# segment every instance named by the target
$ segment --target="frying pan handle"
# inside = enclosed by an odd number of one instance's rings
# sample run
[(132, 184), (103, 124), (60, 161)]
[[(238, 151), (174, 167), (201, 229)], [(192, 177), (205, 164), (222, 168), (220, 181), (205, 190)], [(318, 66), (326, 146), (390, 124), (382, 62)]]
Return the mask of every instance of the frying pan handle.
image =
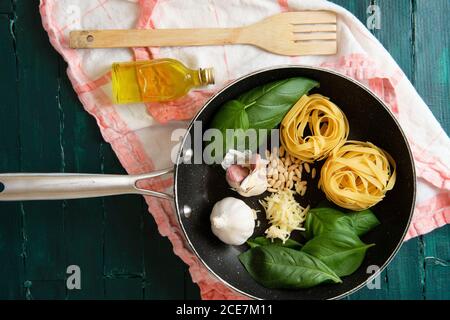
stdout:
[(136, 185), (139, 181), (161, 176), (172, 172), (173, 168), (140, 175), (101, 175), (79, 174), (63, 174), (59, 173), (53, 174), (23, 174), (19, 173), (15, 174), (0, 174), (0, 201), (50, 200), (73, 199), (98, 197), (125, 194), (142, 194), (172, 200), (173, 196), (168, 194), (140, 188)]

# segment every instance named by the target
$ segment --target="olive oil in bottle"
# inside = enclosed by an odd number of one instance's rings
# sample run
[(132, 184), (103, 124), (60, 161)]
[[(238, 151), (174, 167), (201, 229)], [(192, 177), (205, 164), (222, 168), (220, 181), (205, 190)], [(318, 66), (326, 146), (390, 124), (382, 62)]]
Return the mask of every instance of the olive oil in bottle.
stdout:
[(174, 100), (183, 96), (189, 92), (192, 88), (203, 86), (214, 83), (213, 68), (193, 70), (188, 68), (178, 61), (173, 59), (154, 59), (156, 60), (119, 63), (112, 64), (112, 81), (114, 102), (120, 104), (142, 102), (165, 102)]

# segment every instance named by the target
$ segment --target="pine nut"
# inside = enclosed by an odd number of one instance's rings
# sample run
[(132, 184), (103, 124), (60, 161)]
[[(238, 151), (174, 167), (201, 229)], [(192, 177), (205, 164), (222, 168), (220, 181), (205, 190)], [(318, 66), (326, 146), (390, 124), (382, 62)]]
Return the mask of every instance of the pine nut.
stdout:
[(283, 146), (280, 146), (279, 153), (280, 153), (280, 157), (283, 157), (285, 153), (285, 150)]
[(291, 171), (289, 174), (288, 180), (291, 181), (292, 181), (294, 176), (295, 172)]
[(311, 175), (313, 179), (316, 177), (316, 168), (313, 168), (312, 171)]
[(273, 186), (275, 182), (273, 179), (268, 179), (268, 184), (271, 186)]
[(294, 164), (293, 163), (290, 167), (289, 165), (288, 171), (293, 171), (298, 168), (298, 165)]
[(270, 157), (270, 153), (267, 149), (265, 152), (266, 159), (269, 159)]
[(272, 193), (276, 193), (278, 191), (276, 189), (272, 188), (268, 188), (267, 190)]
[(311, 170), (309, 164), (308, 163), (304, 163), (304, 166), (307, 173), (309, 174)]
[(268, 169), (267, 176), (272, 176), (274, 171), (275, 170), (271, 167)]
[(273, 188), (279, 188), (281, 186), (282, 180), (281, 182), (280, 180), (276, 182), (273, 186)]
[(272, 176), (273, 180), (277, 181), (279, 177), (278, 174), (278, 172), (275, 168), (273, 175)]
[(301, 196), (303, 197), (305, 195), (306, 191), (306, 187), (304, 188), (303, 189), (300, 195)]
[(278, 166), (278, 169), (277, 167), (279, 173), (284, 174), (285, 172), (285, 171), (284, 167), (280, 166)]
[(272, 159), (271, 162), (271, 167), (273, 168), (277, 168), (277, 163), (276, 159)]
[(295, 175), (294, 175), (292, 179), (292, 180), (296, 182), (300, 181), (299, 177)]
[(291, 158), (289, 157), (288, 156), (285, 160), (285, 166), (288, 167), (290, 166), (291, 162)]
[(286, 181), (285, 177), (282, 173), (281, 175), (280, 173), (279, 178), (278, 180), (284, 182)]
[(286, 170), (284, 173), (285, 180), (288, 181), (289, 179), (288, 180), (289, 174)]

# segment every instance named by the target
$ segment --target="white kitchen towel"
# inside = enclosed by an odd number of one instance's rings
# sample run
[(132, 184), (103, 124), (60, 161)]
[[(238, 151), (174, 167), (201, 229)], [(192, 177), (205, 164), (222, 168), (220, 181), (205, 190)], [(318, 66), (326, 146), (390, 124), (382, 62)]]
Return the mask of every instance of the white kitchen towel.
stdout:
[[(74, 88), (87, 111), (95, 117), (105, 140), (110, 143), (126, 170), (131, 174), (141, 173), (172, 166), (170, 152), (177, 141), (171, 141), (173, 129), (186, 127), (188, 122), (207, 99), (229, 81), (259, 69), (282, 64), (297, 64), (329, 68), (350, 76), (371, 88), (389, 106), (401, 125), (410, 143), (414, 157), (418, 180), (418, 187), (416, 207), (408, 238), (423, 234), (450, 222), (450, 140), (430, 111), (394, 60), (373, 35), (350, 13), (341, 7), (323, 0), (115, 0), (41, 0), (40, 10), (44, 26), (52, 44), (68, 63), (68, 73)], [(86, 29), (236, 27), (252, 23), (275, 13), (296, 10), (330, 10), (338, 13), (338, 54), (331, 56), (316, 56), (288, 57), (275, 55), (250, 46), (238, 45), (231, 46), (119, 49), (73, 50), (68, 47), (68, 34), (70, 30)], [(111, 98), (110, 67), (113, 62), (156, 58), (171, 57), (182, 61), (191, 68), (214, 66), (216, 78), (216, 86), (202, 90), (194, 90), (188, 96), (171, 103), (157, 103), (113, 106)], [(224, 285), (210, 274), (188, 247), (174, 213), (172, 204), (163, 200), (146, 198), (150, 211), (157, 223), (161, 234), (168, 237), (174, 246), (174, 251), (189, 266), (193, 281), (200, 286), (202, 297), (206, 299), (235, 299), (244, 297)], [(146, 186), (161, 190), (169, 188), (173, 181), (169, 179), (159, 179)]]

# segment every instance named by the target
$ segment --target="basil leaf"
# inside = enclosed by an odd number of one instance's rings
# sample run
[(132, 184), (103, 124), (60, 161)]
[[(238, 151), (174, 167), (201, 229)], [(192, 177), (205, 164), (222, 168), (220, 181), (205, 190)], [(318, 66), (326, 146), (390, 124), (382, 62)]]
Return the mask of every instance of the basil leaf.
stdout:
[(380, 221), (378, 219), (373, 213), (371, 210), (368, 209), (366, 210), (349, 214), (349, 216), (352, 221), (352, 226), (357, 235), (359, 236), (363, 235), (368, 232), (375, 227), (379, 225), (380, 225)]
[(319, 259), (334, 271), (340, 277), (349, 275), (356, 271), (363, 262), (367, 249), (375, 245), (373, 244), (367, 245), (360, 240), (359, 237), (352, 232), (343, 233), (339, 232), (327, 232), (313, 238), (313, 239), (306, 243), (302, 249), (302, 252), (305, 252)]
[(307, 239), (311, 239), (312, 237), (317, 236), (325, 232), (352, 232), (359, 236), (363, 235), (375, 227), (380, 224), (380, 222), (370, 209), (359, 212), (349, 213), (344, 213), (336, 209), (328, 207), (320, 207), (309, 210), (305, 223), (305, 232)]
[[(224, 154), (230, 149), (234, 149), (242, 151), (248, 149), (245, 138), (246, 130), (248, 130), (249, 126), (248, 116), (243, 105), (239, 101), (233, 100), (226, 103), (216, 114), (211, 124), (212, 127), (220, 130), (223, 138), (223, 149)], [(232, 129), (234, 130), (231, 135), (226, 133), (227, 129)], [(216, 159), (217, 162), (220, 162), (224, 159)], [(222, 147), (222, 145), (218, 145), (217, 148)]]
[(352, 223), (351, 218), (347, 215), (335, 209), (327, 207), (321, 207), (319, 208), (310, 209), (307, 214), (305, 224), (305, 230), (306, 238), (310, 239), (321, 234), (325, 232), (335, 231), (346, 232), (353, 232)]
[(297, 77), (284, 80), (273, 82), (256, 88), (240, 96), (237, 100), (245, 105), (246, 112), (248, 113), (249, 124), (251, 128), (260, 129), (272, 129), (279, 125), (286, 114), (289, 110), (303, 95), (308, 93), (313, 88), (319, 86), (318, 82), (313, 80), (301, 77)]
[(243, 129), (245, 130), (249, 128), (249, 123), (248, 116), (245, 110), (245, 105), (236, 100), (232, 100), (224, 104), (215, 115), (212, 121), (211, 127), (221, 130), (224, 134), (226, 129)]
[(239, 256), (240, 261), (255, 280), (262, 285), (268, 288), (279, 288), (290, 289), (309, 288), (324, 282), (342, 283), (341, 279), (325, 264), (318, 259), (304, 252), (270, 244), (269, 246), (259, 246), (251, 249), (243, 253)]
[(238, 97), (238, 99), (227, 102), (217, 112), (212, 120), (211, 127), (221, 130), (224, 138), (224, 151), (228, 151), (229, 147), (235, 145), (235, 141), (239, 141), (236, 136), (230, 137), (225, 135), (227, 129), (242, 129), (241, 133), (236, 135), (242, 138), (248, 129), (256, 129), (256, 138), (258, 145), (262, 144), (267, 138), (267, 132), (262, 136), (258, 129), (272, 129), (279, 125), (285, 115), (289, 110), (303, 95), (308, 93), (313, 88), (320, 84), (313, 80), (301, 77), (297, 77), (273, 82), (262, 86), (257, 87)]
[(300, 250), (302, 248), (302, 244), (294, 240), (290, 239), (289, 239), (284, 243), (279, 239), (274, 239), (273, 241), (270, 239), (265, 238), (267, 237), (257, 237), (249, 240), (248, 239), (247, 244), (252, 248), (259, 246), (275, 245), (284, 247), (294, 249)]

